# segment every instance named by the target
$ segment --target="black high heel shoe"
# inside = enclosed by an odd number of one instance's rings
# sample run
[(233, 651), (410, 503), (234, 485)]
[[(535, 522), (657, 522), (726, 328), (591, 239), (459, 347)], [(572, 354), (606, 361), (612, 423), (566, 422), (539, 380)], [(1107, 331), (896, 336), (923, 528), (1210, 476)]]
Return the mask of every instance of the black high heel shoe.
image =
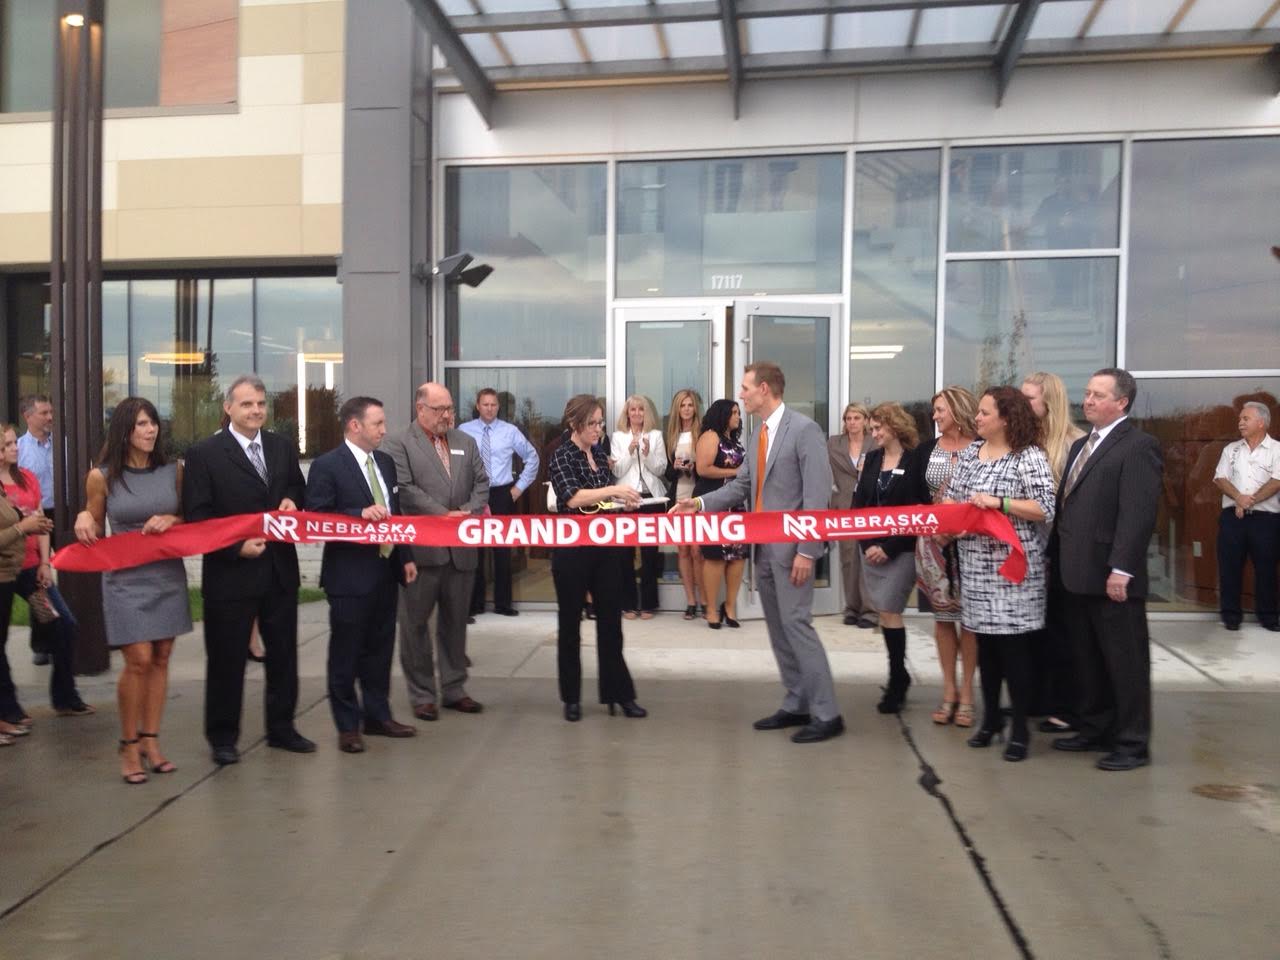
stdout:
[(1024, 760), (1028, 755), (1028, 744), (1024, 742), (1020, 742), (1012, 739), (1007, 745), (1003, 753), (1003, 760), (1011, 762), (1018, 762)]
[(620, 707), (625, 717), (635, 719), (648, 717), (647, 711), (634, 700), (630, 701), (615, 703), (609, 703), (609, 713), (611, 716), (615, 715), (615, 706)]
[(683, 615), (683, 620), (694, 620), (697, 614), (697, 605), (687, 605)]
[(719, 608), (719, 612), (721, 621), (724, 625), (730, 628), (739, 628), (741, 623), (727, 615), (726, 606), (723, 602)]
[(976, 748), (984, 748), (989, 747), (994, 738), (1003, 741), (1003, 726), (993, 729), (984, 727), (975, 732), (966, 742), (969, 747)]
[(564, 717), (567, 722), (578, 722), (581, 718), (581, 708), (580, 703), (576, 702), (564, 703)]
[(892, 681), (886, 686), (882, 688), (883, 695), (876, 708), (880, 714), (896, 714), (900, 712), (906, 699), (907, 691), (912, 682), (909, 674), (903, 681)]

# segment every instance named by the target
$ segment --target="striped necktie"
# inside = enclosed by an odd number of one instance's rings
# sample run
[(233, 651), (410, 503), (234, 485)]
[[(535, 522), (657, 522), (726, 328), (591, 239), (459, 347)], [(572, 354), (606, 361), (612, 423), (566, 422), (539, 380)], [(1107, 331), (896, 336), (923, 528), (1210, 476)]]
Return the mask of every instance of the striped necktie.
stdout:
[(263, 458), (261, 454), (261, 447), (259, 442), (255, 440), (248, 444), (248, 449), (249, 457), (254, 468), (260, 478), (264, 484), (269, 484), (269, 479), (267, 469)]
[(492, 454), (491, 441), (491, 424), (486, 424), (483, 429), (483, 434), (481, 444), (481, 454), (486, 473), (492, 483), (493, 477), (493, 467), (491, 461)]
[(1063, 493), (1064, 498), (1070, 494), (1078, 480), (1084, 465), (1090, 456), (1099, 438), (1098, 430), (1093, 430), (1073, 464), (1064, 486)]

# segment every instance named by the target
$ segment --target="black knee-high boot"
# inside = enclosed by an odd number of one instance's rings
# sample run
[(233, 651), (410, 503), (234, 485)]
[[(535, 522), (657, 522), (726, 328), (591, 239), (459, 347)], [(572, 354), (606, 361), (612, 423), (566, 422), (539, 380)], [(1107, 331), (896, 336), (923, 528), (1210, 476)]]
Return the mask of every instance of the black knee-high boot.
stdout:
[(906, 697), (906, 692), (912, 681), (905, 666), (906, 640), (906, 632), (904, 627), (894, 628), (882, 627), (887, 654), (889, 671), (887, 684), (884, 688), (884, 694), (876, 709), (881, 713), (898, 713)]

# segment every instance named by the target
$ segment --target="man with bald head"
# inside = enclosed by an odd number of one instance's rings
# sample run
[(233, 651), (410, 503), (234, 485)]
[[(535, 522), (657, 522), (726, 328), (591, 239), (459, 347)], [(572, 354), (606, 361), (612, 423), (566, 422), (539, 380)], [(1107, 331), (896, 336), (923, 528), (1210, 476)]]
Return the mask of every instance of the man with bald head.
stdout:
[[(417, 580), (401, 588), (399, 611), (402, 671), (405, 675), (415, 718), (431, 722), (438, 718), (438, 704), (465, 713), (478, 713), (484, 708), (463, 689), (467, 678), (466, 631), (478, 553), (474, 547), (414, 546), (412, 555), (418, 570)], [(456, 409), (448, 388), (430, 381), (418, 388), (415, 398), (415, 420), (399, 433), (387, 437), (382, 446), (395, 462), (401, 509), (405, 515), (467, 516), (481, 514), (488, 501), (489, 482), (475, 440), (454, 427)], [(436, 611), (441, 690), (436, 689), (429, 619)]]

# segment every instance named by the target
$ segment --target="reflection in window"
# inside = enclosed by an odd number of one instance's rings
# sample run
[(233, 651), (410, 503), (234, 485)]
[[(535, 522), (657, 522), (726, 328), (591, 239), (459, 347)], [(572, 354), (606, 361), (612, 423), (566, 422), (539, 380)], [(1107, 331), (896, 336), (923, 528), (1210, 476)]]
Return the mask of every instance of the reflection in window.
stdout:
[(1264, 344), (1273, 348), (1280, 325), (1280, 271), (1268, 248), (1280, 240), (1280, 191), (1276, 190), (1275, 175), (1280, 166), (1280, 137), (1146, 142), (1134, 143), (1127, 325), (1127, 364), (1139, 370), (1240, 369), (1276, 366), (1274, 358), (1261, 358), (1258, 351)]
[(934, 381), (937, 256), (939, 212), (940, 151), (934, 150), (858, 153), (855, 174), (851, 313), (850, 400), (871, 405), (884, 401), (898, 401), (915, 415), (925, 436), (931, 435), (928, 407)]
[(568, 357), (603, 358), (605, 350), (605, 283), (606, 167), (600, 163), (511, 167), (454, 167), (447, 170), (446, 253), (467, 252), (496, 269), (480, 288), (450, 286), (446, 300), (445, 358), (449, 360), (489, 360)]
[(809, 156), (627, 162), (618, 165), (617, 285), (619, 297), (687, 296), (738, 290), (753, 293), (839, 293), (844, 157), (837, 155)]
[(1018, 385), (1027, 373), (1038, 370), (1053, 372), (1064, 379), (1070, 398), (1080, 397), (1091, 373), (1114, 362), (1117, 262), (1115, 258), (955, 261), (947, 265), (944, 380), (979, 390), (1002, 384)]
[[(562, 434), (562, 415), (566, 402), (577, 393), (588, 393), (603, 397), (605, 393), (605, 368), (601, 366), (586, 367), (522, 368), (450, 368), (445, 370), (445, 383), (453, 395), (459, 422), (474, 418), (474, 399), (481, 388), (491, 387), (499, 392), (499, 417), (517, 426), (538, 450), (541, 461), (537, 480), (516, 504), (517, 513), (546, 513), (546, 486), (550, 447)], [(555, 598), (549, 567), (549, 551), (544, 548), (514, 548), (513, 553), (513, 596), (516, 601), (551, 601)]]
[[(1163, 495), (1148, 566), (1153, 600), (1163, 601), (1173, 609), (1218, 610), (1216, 547), (1221, 495), (1212, 481), (1224, 445), (1239, 438), (1237, 423), (1239, 411), (1246, 401), (1264, 402), (1271, 411), (1272, 437), (1280, 433), (1280, 378), (1241, 378), (1225, 379), (1139, 380), (1134, 414), (1141, 426), (1159, 439), (1164, 456)], [(1246, 578), (1245, 607), (1251, 606), (1252, 569)]]
[(625, 384), (626, 396), (637, 394), (648, 396), (653, 402), (659, 418), (665, 417), (676, 392), (683, 389), (693, 389), (704, 399), (704, 407), (716, 399), (709, 394), (712, 381), (712, 326), (709, 320), (684, 320), (628, 322), (625, 327)]
[(949, 252), (1048, 249), (1114, 248), (1118, 246), (1120, 153), (1119, 144), (1061, 144), (958, 148), (950, 152), (948, 220), (948, 248)]

